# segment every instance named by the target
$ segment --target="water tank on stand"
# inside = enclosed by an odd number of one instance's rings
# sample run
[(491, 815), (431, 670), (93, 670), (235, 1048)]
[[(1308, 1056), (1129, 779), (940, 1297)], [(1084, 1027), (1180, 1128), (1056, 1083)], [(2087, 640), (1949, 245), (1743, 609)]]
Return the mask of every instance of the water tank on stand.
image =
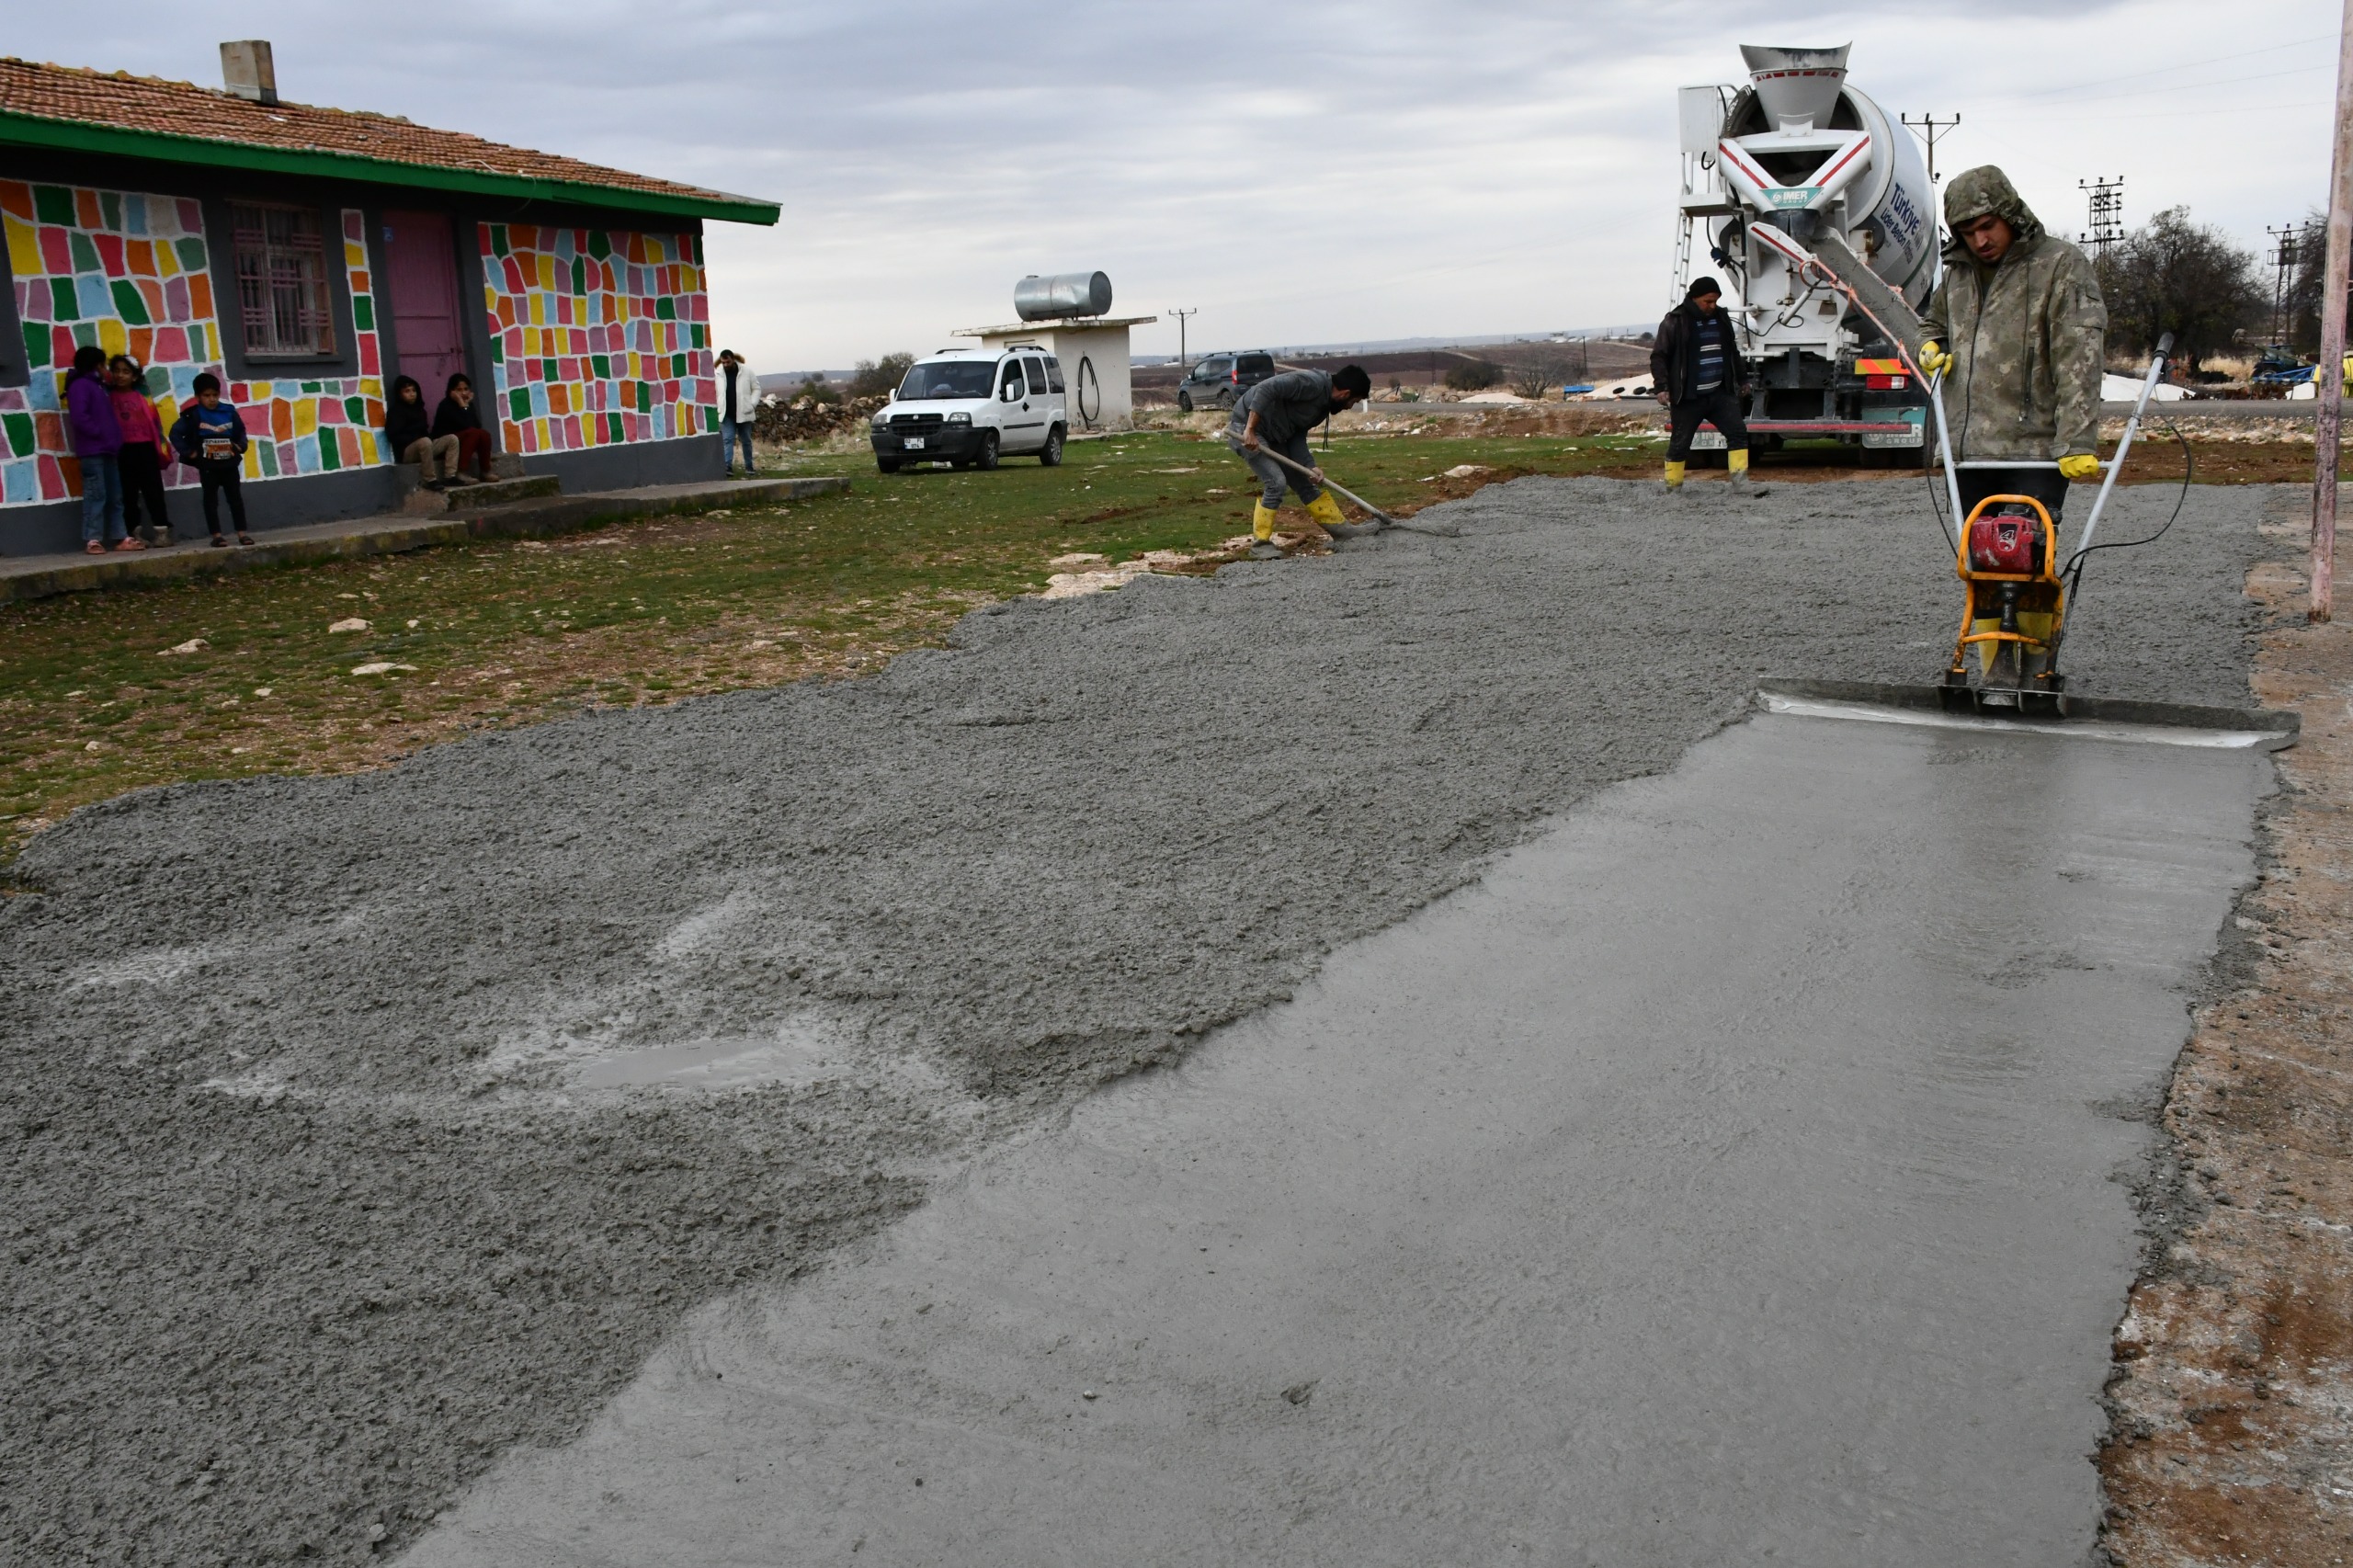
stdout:
[(1107, 274), (1097, 271), (1055, 275), (1029, 275), (1015, 286), (1015, 305), (1019, 320), (1029, 322), (1106, 315), (1112, 304), (1112, 288)]

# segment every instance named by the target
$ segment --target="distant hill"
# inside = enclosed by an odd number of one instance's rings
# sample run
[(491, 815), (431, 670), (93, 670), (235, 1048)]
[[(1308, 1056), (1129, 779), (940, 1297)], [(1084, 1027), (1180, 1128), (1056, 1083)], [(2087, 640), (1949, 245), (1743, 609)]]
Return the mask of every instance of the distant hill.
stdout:
[[(1351, 362), (1364, 367), (1377, 389), (1393, 384), (1418, 389), (1441, 382), (1449, 368), (1483, 360), (1508, 370), (1518, 367), (1543, 368), (1556, 383), (1613, 380), (1648, 368), (1648, 347), (1624, 339), (1595, 337), (1579, 341), (1489, 339), (1450, 344), (1436, 340), (1394, 340), (1410, 347), (1373, 344), (1347, 348), (1276, 349), (1276, 359), (1281, 367), (1335, 369)], [(1170, 403), (1185, 369), (1171, 361), (1135, 365), (1131, 377), (1137, 402), (1147, 405)]]

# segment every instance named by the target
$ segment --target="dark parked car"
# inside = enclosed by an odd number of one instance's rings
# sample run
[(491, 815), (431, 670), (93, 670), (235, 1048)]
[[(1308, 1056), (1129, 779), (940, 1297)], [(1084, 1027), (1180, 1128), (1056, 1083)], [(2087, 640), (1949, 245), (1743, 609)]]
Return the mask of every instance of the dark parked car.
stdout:
[(1197, 406), (1228, 409), (1245, 391), (1277, 373), (1273, 356), (1264, 351), (1247, 352), (1210, 355), (1198, 361), (1178, 385), (1176, 400), (1180, 410), (1190, 412)]

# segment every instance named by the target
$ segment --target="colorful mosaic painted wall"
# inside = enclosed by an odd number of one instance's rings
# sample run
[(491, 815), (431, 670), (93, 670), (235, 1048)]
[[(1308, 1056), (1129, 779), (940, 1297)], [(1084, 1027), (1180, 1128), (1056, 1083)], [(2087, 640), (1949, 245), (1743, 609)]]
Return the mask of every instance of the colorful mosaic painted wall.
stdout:
[(347, 275), (360, 373), (356, 377), (313, 380), (289, 379), (226, 382), (226, 396), (241, 408), (250, 440), (244, 471), (247, 479), (261, 479), (312, 474), (383, 462), (384, 386), (362, 213), (347, 209), (341, 213), (344, 263)]
[[(359, 212), (341, 213), (361, 375), (321, 380), (229, 382), (224, 374), (201, 206), (189, 199), (0, 180), (0, 211), (30, 373), (25, 388), (0, 388), (0, 506), (65, 500), (80, 494), (80, 476), (62, 413), (63, 381), (76, 348), (87, 344), (140, 359), (165, 426), (193, 394), (193, 378), (206, 369), (222, 378), (227, 397), (242, 408), (253, 437), (244, 472), (255, 480), (321, 472), (380, 460), (382, 379)], [(194, 485), (194, 472), (175, 463), (165, 470), (166, 484)]]
[[(166, 428), (205, 370), (220, 376), (253, 437), (244, 472), (255, 482), (387, 462), (381, 434), (384, 378), (361, 212), (340, 212), (358, 375), (229, 381), (222, 362), (221, 319), (200, 204), (187, 199), (0, 179), (0, 214), (31, 375), (26, 388), (0, 388), (0, 506), (70, 500), (81, 490), (63, 414), (63, 385), (75, 348), (88, 344), (139, 358)], [(481, 225), (494, 393), (504, 450), (530, 455), (714, 432), (719, 411), (699, 242), (697, 236), (488, 223)], [(175, 463), (165, 470), (167, 485), (194, 485), (194, 472)]]
[(718, 407), (699, 240), (697, 236), (488, 223), (479, 225), (491, 332), (494, 384), (505, 449), (528, 454), (681, 437), (717, 430)]

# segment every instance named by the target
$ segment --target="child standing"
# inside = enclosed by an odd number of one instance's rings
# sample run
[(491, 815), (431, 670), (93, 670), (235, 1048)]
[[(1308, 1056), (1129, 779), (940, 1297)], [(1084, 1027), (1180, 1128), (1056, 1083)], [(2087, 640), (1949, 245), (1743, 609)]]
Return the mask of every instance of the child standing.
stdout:
[(220, 500), (225, 495), (240, 545), (252, 545), (241, 489), (241, 465), (249, 442), (239, 410), (222, 399), (220, 380), (209, 372), (198, 375), (193, 381), (195, 399), (174, 425), (170, 441), (183, 461), (196, 467), (201, 489), (203, 511), (213, 548), (225, 547), (219, 515)]
[(165, 505), (163, 468), (173, 460), (156, 408), (144, 391), (144, 369), (128, 355), (116, 355), (108, 363), (110, 398), (123, 441), (118, 456), (125, 532), (152, 545), (171, 543), (172, 535)]
[(66, 414), (73, 448), (81, 472), (85, 551), (104, 554), (109, 547), (128, 551), (144, 547), (128, 536), (124, 527), (118, 456), (123, 440), (104, 375), (108, 356), (95, 344), (78, 347), (65, 387)]

